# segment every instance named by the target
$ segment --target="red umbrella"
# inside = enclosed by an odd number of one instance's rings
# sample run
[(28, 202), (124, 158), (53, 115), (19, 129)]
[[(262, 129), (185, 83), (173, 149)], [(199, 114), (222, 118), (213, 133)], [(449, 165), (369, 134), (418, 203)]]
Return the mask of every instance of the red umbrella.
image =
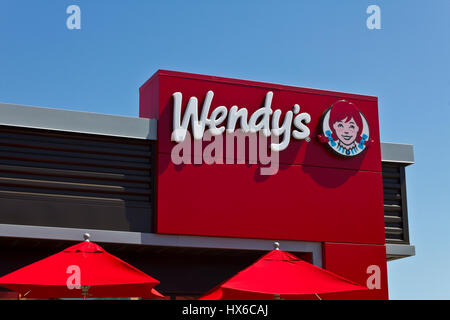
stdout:
[(85, 234), (86, 241), (70, 247), (58, 253), (24, 267), (0, 278), (0, 286), (7, 288), (20, 293), (22, 297), (33, 298), (102, 298), (125, 297), (152, 297), (165, 298), (153, 288), (160, 282), (118, 258), (106, 252), (103, 248), (89, 240), (89, 235)]
[(319, 294), (363, 290), (369, 289), (328, 271), (306, 262), (287, 252), (282, 251), (277, 248), (266, 254), (253, 264), (209, 292), (199, 300), (215, 300), (219, 299), (228, 300), (251, 299), (265, 300), (266, 299), (321, 299)]

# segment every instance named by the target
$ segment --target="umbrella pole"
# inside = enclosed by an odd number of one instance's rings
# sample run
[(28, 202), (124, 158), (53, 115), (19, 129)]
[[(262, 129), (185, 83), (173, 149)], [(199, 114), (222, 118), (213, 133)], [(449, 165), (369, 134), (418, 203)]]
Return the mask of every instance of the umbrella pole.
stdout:
[(83, 298), (83, 300), (86, 300), (89, 294), (88, 293), (89, 290), (91, 286), (89, 285), (82, 285), (81, 287)]
[(315, 295), (319, 300), (323, 300), (322, 299), (316, 292)]

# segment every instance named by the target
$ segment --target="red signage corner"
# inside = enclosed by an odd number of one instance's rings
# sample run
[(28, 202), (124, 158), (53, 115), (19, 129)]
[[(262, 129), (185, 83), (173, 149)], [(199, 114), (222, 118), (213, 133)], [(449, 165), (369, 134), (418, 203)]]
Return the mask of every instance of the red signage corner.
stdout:
[[(140, 117), (158, 119), (157, 142), (157, 175), (155, 193), (156, 233), (167, 234), (306, 241), (322, 242), (324, 267), (363, 285), (373, 272), (378, 272), (383, 287), (364, 294), (329, 296), (334, 299), (349, 298), (388, 299), (380, 141), (377, 97), (326, 91), (251, 81), (159, 70), (140, 89)], [(217, 138), (239, 128), (255, 128), (262, 131), (270, 124), (270, 132), (281, 132), (286, 122), (285, 131), (281, 136), (286, 142), (277, 154), (277, 169), (274, 174), (262, 175), (267, 164), (253, 163), (234, 154), (224, 156), (224, 163), (207, 163), (201, 156)], [(197, 136), (189, 146), (194, 148), (182, 151), (192, 163), (174, 162), (174, 151), (183, 139), (186, 132)], [(220, 133), (205, 142), (203, 130), (208, 126)], [(263, 114), (265, 109), (269, 117), (265, 126), (255, 118)], [(200, 141), (200, 159), (194, 151), (195, 141)], [(180, 137), (174, 136), (176, 126), (184, 126)], [(238, 116), (243, 114), (247, 117), (239, 125)], [(245, 144), (247, 152), (251, 145)], [(225, 159), (235, 160), (229, 163)]]
[[(156, 226), (156, 233), (233, 237), (375, 244), (384, 244), (384, 226), (380, 144), (377, 101), (376, 97), (341, 93), (264, 83), (160, 70), (140, 88), (140, 117), (158, 118)], [(267, 92), (273, 92), (272, 109), (279, 109), (284, 114), (297, 104), (302, 112), (307, 112), (311, 118), (307, 126), (310, 131), (309, 139), (299, 140), (291, 139), (289, 146), (279, 153), (279, 168), (276, 174), (264, 176), (260, 174), (262, 164), (205, 164), (174, 164), (171, 159), (173, 148), (178, 144), (171, 140), (173, 125), (174, 92), (182, 93), (181, 110), (185, 111), (189, 99), (195, 97), (198, 101), (199, 114), (208, 90), (214, 93), (210, 110), (219, 106), (245, 108), (252, 114), (263, 105)], [(323, 114), (333, 105), (342, 99), (356, 106), (364, 116), (370, 128), (371, 145), (354, 157), (340, 156), (328, 144), (321, 142)], [(209, 142), (204, 141), (202, 147), (204, 151)]]

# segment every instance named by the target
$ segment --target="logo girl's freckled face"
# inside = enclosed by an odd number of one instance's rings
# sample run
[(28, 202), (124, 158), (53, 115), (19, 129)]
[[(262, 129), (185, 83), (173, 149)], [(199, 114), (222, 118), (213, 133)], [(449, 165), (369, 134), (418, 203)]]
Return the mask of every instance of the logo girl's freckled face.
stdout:
[(320, 137), (321, 142), (327, 143), (331, 149), (340, 155), (351, 157), (360, 154), (369, 144), (369, 127), (367, 121), (364, 116), (354, 104), (345, 100), (339, 100), (334, 103), (327, 109), (323, 115), (322, 127), (323, 137)]
[(345, 118), (340, 121), (336, 121), (333, 125), (334, 131), (335, 131), (338, 138), (341, 142), (347, 145), (349, 145), (353, 143), (356, 139), (359, 128), (353, 118), (351, 118), (347, 123)]

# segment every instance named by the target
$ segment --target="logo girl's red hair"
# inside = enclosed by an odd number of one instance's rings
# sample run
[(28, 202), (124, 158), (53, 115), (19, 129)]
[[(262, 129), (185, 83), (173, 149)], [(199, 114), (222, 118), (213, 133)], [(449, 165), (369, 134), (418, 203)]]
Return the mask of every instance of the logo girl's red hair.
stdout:
[(361, 116), (359, 111), (354, 104), (348, 101), (344, 100), (340, 100), (335, 102), (331, 107), (329, 122), (329, 126), (332, 133), (332, 139), (337, 140), (338, 138), (334, 129), (333, 124), (338, 121), (342, 121), (347, 122), (353, 118), (359, 129), (358, 130), (356, 138), (356, 142), (359, 143), (361, 139), (361, 132), (363, 128), (363, 124)]

